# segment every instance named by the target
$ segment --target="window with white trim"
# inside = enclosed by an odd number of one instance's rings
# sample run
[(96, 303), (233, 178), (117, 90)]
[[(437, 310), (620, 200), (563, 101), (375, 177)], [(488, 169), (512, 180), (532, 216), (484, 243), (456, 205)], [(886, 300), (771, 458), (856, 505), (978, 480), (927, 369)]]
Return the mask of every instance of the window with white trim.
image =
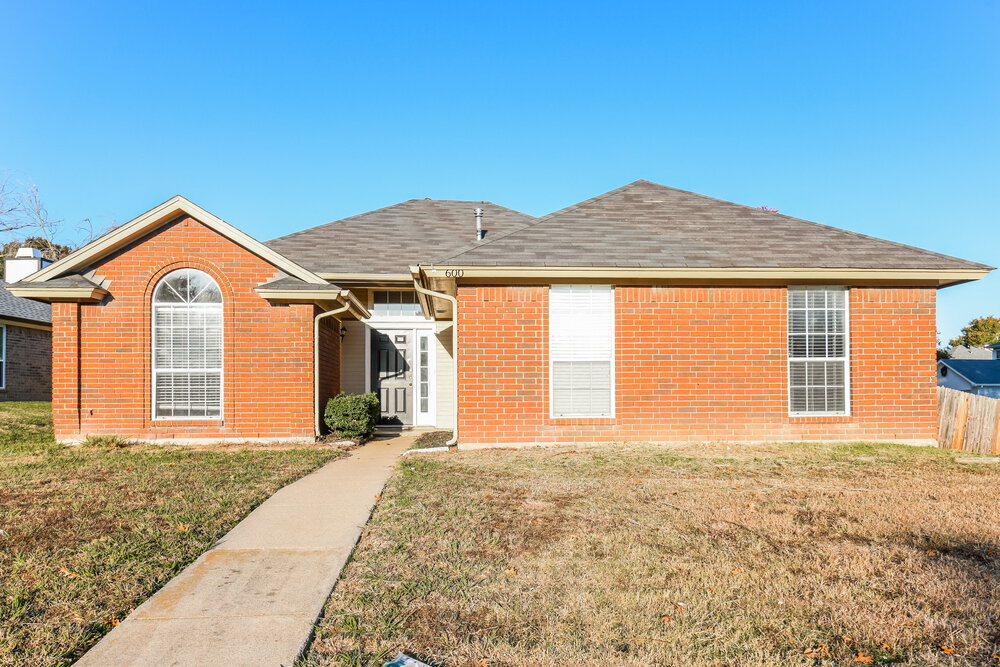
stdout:
[(207, 273), (194, 269), (180, 269), (167, 274), (157, 285), (153, 294), (153, 343), (152, 358), (153, 418), (220, 419), (222, 414), (222, 366), (223, 348), (222, 325), (222, 294), (217, 284)]
[(0, 325), (0, 389), (6, 389), (6, 346), (7, 342), (6, 335), (7, 332), (6, 325)]
[(848, 290), (842, 287), (792, 287), (788, 292), (789, 413), (793, 415), (849, 415), (849, 347)]
[(385, 317), (396, 318), (405, 318), (422, 317), (422, 310), (416, 292), (396, 290), (375, 290), (373, 294), (372, 306), (371, 311), (373, 318)]
[(553, 285), (549, 292), (551, 414), (555, 417), (610, 417), (614, 415), (614, 339), (615, 331), (613, 289), (611, 285)]

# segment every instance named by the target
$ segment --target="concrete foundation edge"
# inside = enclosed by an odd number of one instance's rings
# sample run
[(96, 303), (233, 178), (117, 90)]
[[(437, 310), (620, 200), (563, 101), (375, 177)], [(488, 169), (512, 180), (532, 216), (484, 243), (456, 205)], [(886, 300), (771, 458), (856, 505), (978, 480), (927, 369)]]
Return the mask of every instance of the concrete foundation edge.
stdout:
[(610, 445), (686, 445), (709, 444), (751, 445), (788, 443), (805, 444), (811, 443), (820, 444), (839, 444), (861, 442), (879, 444), (899, 444), (922, 447), (938, 447), (938, 442), (934, 439), (875, 439), (852, 438), (848, 439), (822, 440), (756, 440), (734, 441), (724, 440), (658, 441), (602, 441), (580, 442), (529, 442), (507, 443), (467, 443), (459, 442), (458, 449), (463, 450), (498, 449), (513, 448), (517, 449), (533, 447), (586, 447)]

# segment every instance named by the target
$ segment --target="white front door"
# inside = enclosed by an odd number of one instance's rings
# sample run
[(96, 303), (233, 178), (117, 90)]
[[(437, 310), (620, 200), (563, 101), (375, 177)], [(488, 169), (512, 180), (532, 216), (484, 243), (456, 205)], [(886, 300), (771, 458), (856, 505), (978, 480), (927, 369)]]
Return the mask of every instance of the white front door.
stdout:
[(392, 323), (379, 323), (369, 322), (370, 332), (368, 346), (369, 367), (368, 372), (368, 390), (377, 394), (381, 404), (382, 423), (388, 425), (417, 426), (433, 426), (436, 418), (435, 343), (433, 325), (409, 326)]

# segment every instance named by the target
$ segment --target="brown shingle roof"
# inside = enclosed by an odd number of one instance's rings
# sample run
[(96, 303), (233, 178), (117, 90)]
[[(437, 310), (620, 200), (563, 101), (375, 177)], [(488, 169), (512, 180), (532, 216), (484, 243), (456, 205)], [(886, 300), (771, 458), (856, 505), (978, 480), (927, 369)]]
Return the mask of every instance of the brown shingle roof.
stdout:
[(442, 253), (453, 252), (466, 245), (475, 235), (474, 208), (484, 208), (483, 224), (487, 239), (527, 226), (534, 217), (488, 202), (421, 199), (414, 199), (391, 206), (339, 220), (268, 241), (264, 244), (313, 272), (330, 273), (409, 274), (409, 266), (426, 262)]
[(640, 180), (535, 220), (531, 225), (456, 251), (437, 254), (436, 265), (529, 266), (572, 266), (698, 268), (755, 267), (780, 268), (990, 269), (985, 265), (780, 214), (778, 214)]
[(16, 297), (6, 290), (7, 283), (0, 281), (0, 317), (44, 323), (51, 323), (51, 305), (34, 301), (24, 298)]

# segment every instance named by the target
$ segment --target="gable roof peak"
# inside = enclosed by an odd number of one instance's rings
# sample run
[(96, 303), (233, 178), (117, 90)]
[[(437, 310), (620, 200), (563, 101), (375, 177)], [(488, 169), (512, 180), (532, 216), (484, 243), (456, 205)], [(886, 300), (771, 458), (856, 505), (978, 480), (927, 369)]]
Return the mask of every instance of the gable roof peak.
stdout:
[(327, 284), (323, 279), (189, 200), (181, 195), (175, 195), (161, 204), (132, 219), (30, 276), (26, 283), (37, 283), (49, 281), (87, 266), (93, 262), (177, 219), (179, 215), (187, 215), (284, 271), (309, 283)]

